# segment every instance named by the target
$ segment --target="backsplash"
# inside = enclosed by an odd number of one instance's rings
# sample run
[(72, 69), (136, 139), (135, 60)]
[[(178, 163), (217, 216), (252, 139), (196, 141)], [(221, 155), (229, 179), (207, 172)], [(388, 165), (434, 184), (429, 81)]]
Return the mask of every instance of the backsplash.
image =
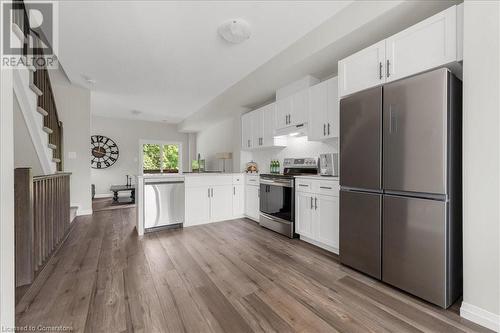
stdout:
[(323, 153), (334, 153), (338, 152), (338, 139), (331, 139), (326, 142), (319, 142), (307, 141), (307, 137), (292, 138), (288, 138), (288, 146), (285, 148), (278, 148), (262, 150), (257, 150), (243, 154), (242, 155), (243, 161), (242, 159), (243, 164), (251, 160), (255, 161), (258, 165), (260, 173), (270, 173), (270, 164), (271, 160), (279, 160), (280, 164), (281, 172), (284, 158), (307, 158), (305, 157), (319, 158), (319, 155)]

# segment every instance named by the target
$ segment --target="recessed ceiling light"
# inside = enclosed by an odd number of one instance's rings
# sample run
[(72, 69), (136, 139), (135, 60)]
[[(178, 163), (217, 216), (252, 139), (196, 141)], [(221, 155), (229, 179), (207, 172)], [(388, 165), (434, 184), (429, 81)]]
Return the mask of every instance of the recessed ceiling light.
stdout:
[(227, 21), (223, 23), (219, 26), (218, 31), (219, 35), (228, 42), (237, 44), (242, 42), (250, 38), (251, 33), (250, 26), (245, 20), (237, 18), (238, 19), (232, 19)]

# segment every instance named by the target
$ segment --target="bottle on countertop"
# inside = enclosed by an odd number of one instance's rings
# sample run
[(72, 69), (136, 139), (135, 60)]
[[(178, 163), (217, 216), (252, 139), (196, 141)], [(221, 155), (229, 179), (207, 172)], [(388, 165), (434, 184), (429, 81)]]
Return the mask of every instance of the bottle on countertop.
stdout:
[(278, 159), (276, 162), (276, 173), (278, 173), (279, 175), (280, 171), (280, 163)]

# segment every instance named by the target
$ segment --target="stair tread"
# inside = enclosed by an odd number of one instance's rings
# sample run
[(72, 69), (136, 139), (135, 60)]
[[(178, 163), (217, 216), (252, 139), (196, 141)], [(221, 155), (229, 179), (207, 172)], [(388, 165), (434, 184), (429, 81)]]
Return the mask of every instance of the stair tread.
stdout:
[(53, 132), (53, 130), (45, 126), (43, 127), (43, 131), (49, 134), (52, 134)]
[(38, 96), (42, 96), (43, 94), (43, 93), (34, 83), (30, 83), (30, 85), (29, 86), (32, 91)]
[(49, 148), (54, 150), (57, 149), (57, 146), (53, 144), (49, 143), (48, 146)]
[(42, 107), (38, 106), (37, 108), (37, 112), (38, 112), (44, 116), (47, 116), (48, 114), (48, 112), (44, 109)]

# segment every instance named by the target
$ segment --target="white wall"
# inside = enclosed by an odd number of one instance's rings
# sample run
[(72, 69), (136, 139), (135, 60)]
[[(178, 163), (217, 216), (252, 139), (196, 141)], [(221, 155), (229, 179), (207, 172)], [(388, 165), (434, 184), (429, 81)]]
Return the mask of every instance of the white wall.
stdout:
[(216, 153), (227, 152), (233, 152), (233, 157), (232, 161), (226, 161), (226, 171), (230, 172), (235, 171), (241, 171), (240, 158), (240, 148), (241, 136), (240, 131), (241, 123), (239, 115), (234, 115), (236, 116), (224, 120), (208, 127), (197, 133), (196, 140), (196, 145), (197, 153), (200, 153), (201, 159), (205, 159), (205, 166), (206, 170), (215, 171), (222, 171), (222, 161), (215, 158)]
[[(182, 142), (182, 159), (183, 171), (188, 171), (189, 151), (188, 134), (178, 132), (175, 125), (156, 122), (111, 118), (96, 116), (92, 116), (92, 135), (103, 135), (108, 137), (115, 141), (119, 149), (119, 158), (111, 167), (104, 169), (91, 169), (91, 182), (96, 185), (96, 194), (110, 195), (109, 187), (114, 184), (125, 184), (126, 180), (126, 175), (137, 175), (140, 167), (140, 147), (139, 140), (156, 140), (170, 142)], [(90, 155), (90, 147), (88, 148), (87, 163), (89, 163)], [(88, 144), (90, 146), (90, 140)]]
[[(90, 184), (90, 168), (89, 155), (90, 148), (91, 94), (89, 90), (72, 84), (62, 75), (51, 75), (52, 86), (59, 117), (63, 124), (63, 156), (64, 171), (71, 172), (70, 195), (71, 205), (79, 207), (77, 213), (79, 215), (92, 214), (92, 208)], [(70, 153), (76, 153), (76, 157), (72, 159), (68, 158)]]
[(20, 106), (14, 93), (13, 104), (13, 119), (15, 131), (14, 132), (14, 168), (31, 167), (32, 169), (32, 175), (35, 176), (44, 174), (43, 170), (30, 134), (27, 126)]
[(12, 70), (4, 68), (0, 68), (0, 328), (11, 329), (15, 326), (15, 319), (14, 254), (14, 154), (13, 149), (14, 145), (13, 140), (13, 97)]
[(499, 49), (500, 33), (499, 29), (500, 5), (497, 1), (478, 1), (466, 0), (464, 10), (463, 112), (463, 166), (464, 214), (463, 227), (464, 291), (461, 315), (480, 324), (499, 331), (500, 309), (500, 209), (500, 103), (499, 98), (500, 86)]

